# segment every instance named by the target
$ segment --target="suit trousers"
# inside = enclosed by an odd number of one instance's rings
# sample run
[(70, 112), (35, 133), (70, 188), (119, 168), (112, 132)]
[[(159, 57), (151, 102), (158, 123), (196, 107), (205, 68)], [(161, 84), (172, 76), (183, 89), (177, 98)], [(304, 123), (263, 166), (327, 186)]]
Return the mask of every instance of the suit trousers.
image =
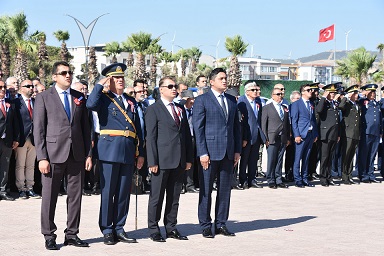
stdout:
[[(229, 216), (229, 212), (231, 189), (231, 183), (233, 172), (233, 168), (234, 162), (226, 157), (220, 161), (210, 161), (210, 165), (206, 171), (202, 167), (199, 176), (200, 186), (199, 195), (198, 216), (200, 225), (203, 231), (206, 228), (210, 228), (212, 219), (210, 215), (211, 211), (213, 183), (217, 176), (217, 190), (215, 210), (215, 227), (218, 228), (225, 226)], [(257, 154), (258, 150), (256, 150)]]
[(318, 165), (320, 161), (321, 155), (321, 141), (319, 140), (315, 142), (314, 142), (312, 146), (309, 158), (308, 165), (308, 175), (311, 176), (314, 174), (316, 174), (316, 170)]
[(345, 137), (341, 137), (340, 142), (340, 144), (342, 148), (342, 157), (343, 161), (342, 166), (342, 179), (345, 181), (352, 179), (353, 163), (353, 159), (355, 155), (359, 140), (355, 140), (350, 138)]
[(383, 143), (379, 143), (378, 150), (378, 170), (380, 170), (380, 173), (383, 178), (384, 176), (384, 145)]
[[(239, 178), (240, 184), (244, 184), (246, 181), (250, 186), (252, 182), (252, 181), (256, 179), (257, 162), (259, 158), (260, 141), (259, 140), (254, 144), (252, 145), (248, 142), (246, 146), (242, 148), (241, 161), (240, 160)], [(247, 173), (247, 167), (248, 169), (248, 176)]]
[(285, 161), (284, 165), (285, 175), (285, 179), (289, 180), (293, 180), (293, 168), (295, 153), (295, 144), (294, 140), (291, 139), (290, 141), (291, 143), (286, 147), (285, 154)]
[(12, 153), (12, 148), (6, 146), (3, 139), (0, 138), (0, 194), (5, 194), (6, 192), (6, 186), (8, 182), (8, 177), (10, 160)]
[(359, 177), (361, 181), (371, 180), (375, 180), (374, 169), (374, 160), (378, 151), (378, 149), (380, 137), (368, 134), (362, 134), (360, 138), (360, 140), (358, 150), (358, 169)]
[(328, 184), (327, 181), (331, 180), (332, 176), (331, 175), (332, 160), (333, 158), (334, 152), (336, 148), (337, 141), (331, 140), (322, 140), (321, 143), (321, 151), (320, 172), (320, 182)]
[(283, 144), (281, 140), (281, 136), (277, 136), (274, 144), (270, 144), (267, 148), (267, 154), (268, 158), (267, 167), (267, 180), (268, 184), (278, 184), (282, 183), (282, 168), (283, 158), (285, 150), (285, 144)]
[(113, 233), (113, 231), (120, 233), (124, 232), (124, 227), (128, 213), (129, 207), (131, 186), (132, 184), (132, 177), (134, 169), (134, 164), (126, 164), (103, 161), (99, 160), (100, 164), (100, 178), (101, 202), (99, 220), (99, 225), (100, 229), (104, 235), (106, 234)]
[[(308, 163), (309, 157), (313, 143), (315, 138), (313, 134), (313, 132), (308, 132), (306, 138), (302, 138), (303, 140), (300, 144), (295, 143), (295, 149), (294, 172), (294, 179), (296, 183), (307, 182), (308, 182)], [(301, 164), (301, 170), (300, 167), (300, 162)]]
[(157, 173), (152, 173), (151, 180), (151, 189), (149, 197), (148, 206), (148, 226), (150, 234), (156, 233), (160, 231), (158, 224), (160, 220), (161, 216), (163, 202), (165, 193), (166, 193), (166, 201), (164, 215), (163, 220), (166, 231), (168, 233), (176, 229), (178, 209), (179, 205), (179, 200), (182, 187), (183, 179), (185, 170), (183, 170), (180, 166), (175, 169), (159, 169)]
[[(194, 175), (196, 166), (196, 164), (194, 160), (192, 163), (191, 169), (185, 171), (184, 179), (183, 183), (185, 184), (187, 190), (190, 189), (195, 189), (194, 179)], [(193, 159), (195, 159), (196, 151), (196, 146), (194, 137), (192, 137), (192, 142), (194, 155)]]
[(30, 138), (28, 137), (23, 147), (17, 147), (15, 151), (16, 165), (15, 172), (17, 190), (21, 191), (25, 191), (32, 190), (34, 183), (34, 173), (36, 154), (35, 148), (32, 144)]
[(80, 218), (82, 194), (85, 161), (75, 161), (71, 149), (68, 159), (63, 163), (50, 163), (50, 172), (47, 174), (42, 174), (42, 194), (41, 217), (41, 231), (45, 238), (46, 239), (56, 238), (55, 232), (57, 228), (54, 221), (57, 200), (60, 189), (61, 181), (64, 175), (68, 180), (67, 191), (67, 227), (65, 231), (66, 235), (66, 238), (70, 239), (75, 237), (79, 231)]

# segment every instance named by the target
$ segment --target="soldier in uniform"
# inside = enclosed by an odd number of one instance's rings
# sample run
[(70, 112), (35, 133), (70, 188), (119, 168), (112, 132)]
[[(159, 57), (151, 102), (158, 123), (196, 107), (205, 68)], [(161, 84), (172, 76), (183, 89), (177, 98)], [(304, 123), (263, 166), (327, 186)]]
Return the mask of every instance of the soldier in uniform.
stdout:
[(321, 143), (320, 175), (320, 181), (321, 185), (327, 187), (330, 185), (334, 186), (339, 184), (334, 183), (331, 176), (332, 156), (335, 149), (336, 143), (340, 140), (339, 123), (339, 116), (338, 109), (336, 106), (335, 101), (338, 97), (337, 90), (337, 86), (334, 84), (330, 84), (323, 87), (325, 91), (316, 108), (319, 118), (319, 131)]
[[(100, 136), (98, 141), (97, 148), (100, 164), (101, 207), (100, 208), (99, 225), (104, 237), (104, 243), (107, 245), (112, 245), (119, 241), (129, 243), (135, 243), (136, 239), (128, 237), (124, 230), (126, 219), (128, 212), (132, 179), (135, 163), (138, 169), (142, 168), (144, 160), (143, 155), (143, 144), (140, 126), (140, 121), (137, 112), (137, 104), (134, 98), (124, 93), (124, 72), (127, 65), (120, 63), (115, 63), (103, 69), (102, 74), (107, 77), (99, 81), (95, 86), (87, 101), (87, 106), (89, 109), (97, 112), (99, 118), (100, 130)], [(138, 157), (136, 162), (135, 155)]]
[(342, 155), (343, 162), (342, 163), (342, 179), (344, 184), (348, 185), (355, 184), (352, 178), (353, 161), (359, 141), (360, 137), (360, 121), (361, 109), (357, 103), (359, 89), (359, 85), (352, 85), (345, 90), (346, 96), (340, 101), (339, 108), (342, 112), (342, 117), (340, 133), (340, 140)]
[(379, 85), (373, 84), (368, 84), (361, 87), (361, 91), (362, 89), (366, 97), (359, 100), (359, 104), (361, 108), (361, 127), (360, 142), (358, 148), (358, 172), (360, 180), (365, 183), (378, 183), (379, 181), (375, 179), (374, 170), (374, 160), (376, 156), (378, 149), (379, 141), (382, 134), (382, 125), (381, 108), (381, 104), (375, 100), (376, 96), (376, 91)]

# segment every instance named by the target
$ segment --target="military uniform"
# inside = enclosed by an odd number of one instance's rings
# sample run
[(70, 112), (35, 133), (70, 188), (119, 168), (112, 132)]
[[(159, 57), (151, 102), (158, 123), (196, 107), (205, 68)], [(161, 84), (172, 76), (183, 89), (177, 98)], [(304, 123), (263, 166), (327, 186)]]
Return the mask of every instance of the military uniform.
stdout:
[[(373, 182), (377, 182), (374, 173), (374, 160), (377, 154), (380, 137), (382, 134), (382, 127), (381, 104), (375, 100), (370, 100), (367, 98), (363, 98), (359, 100), (359, 104), (361, 108), (361, 127), (360, 142), (358, 148), (358, 171), (359, 177), (362, 182), (368, 183)], [(371, 91), (375, 91), (379, 87), (375, 84), (369, 84), (361, 87), (362, 90)]]
[[(321, 185), (325, 186), (334, 185), (331, 175), (332, 157), (337, 142), (339, 137), (339, 116), (338, 109), (334, 101), (330, 101), (326, 98), (322, 97), (316, 107), (316, 111), (319, 116), (319, 138), (321, 142), (321, 148), (320, 171), (320, 179)], [(335, 84), (328, 84), (330, 85), (324, 86), (324, 90), (333, 93), (337, 92)]]
[[(87, 101), (87, 107), (91, 110), (96, 111), (98, 115), (100, 127), (100, 136), (98, 141), (97, 148), (100, 164), (101, 207), (100, 208), (99, 225), (104, 237), (104, 243), (109, 244), (113, 243), (113, 235), (117, 236), (118, 240), (126, 242), (124, 228), (128, 212), (131, 187), (135, 163), (135, 156), (138, 150), (139, 156), (143, 156), (143, 141), (140, 126), (140, 121), (137, 112), (137, 104), (134, 98), (124, 93), (120, 96), (110, 91), (103, 93), (103, 85), (97, 83)], [(125, 65), (120, 63), (116, 63), (105, 68), (101, 73), (105, 76), (124, 76)]]
[[(353, 161), (360, 138), (360, 125), (361, 107), (357, 103), (352, 101), (345, 96), (341, 101), (338, 108), (342, 111), (342, 115), (340, 139), (342, 155), (343, 162), (342, 163), (342, 179), (345, 184), (354, 184), (354, 181), (352, 179)], [(358, 85), (354, 85), (349, 87), (344, 91), (347, 93), (354, 92), (358, 92)]]
[[(311, 180), (314, 178), (319, 178), (319, 177), (316, 172), (317, 166), (320, 159), (321, 142), (322, 141), (318, 140), (317, 141), (313, 143), (310, 154), (309, 158), (308, 169), (308, 179)], [(312, 98), (310, 99), (313, 103), (315, 107), (317, 106), (320, 100), (320, 98), (316, 96), (315, 92), (317, 92), (318, 94), (319, 89), (318, 85), (321, 83), (312, 83), (314, 84), (309, 84), (310, 88), (314, 90), (312, 94)], [(317, 112), (315, 112), (316, 122), (319, 131), (319, 116)]]

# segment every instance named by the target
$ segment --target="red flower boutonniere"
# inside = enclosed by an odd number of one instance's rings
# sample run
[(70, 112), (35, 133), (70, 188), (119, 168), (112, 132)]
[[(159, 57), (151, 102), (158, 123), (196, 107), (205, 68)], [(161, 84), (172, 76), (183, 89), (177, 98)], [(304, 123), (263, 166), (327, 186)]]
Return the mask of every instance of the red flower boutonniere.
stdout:
[(261, 109), (260, 108), (260, 104), (258, 103), (256, 103), (257, 110)]
[(178, 111), (177, 113), (180, 118), (182, 111), (182, 109), (180, 107), (177, 107)]
[(283, 107), (284, 111), (288, 113), (289, 111), (290, 110), (286, 107)]
[(5, 105), (8, 110), (10, 107), (10, 103), (6, 102)]
[(369, 101), (368, 100), (364, 100), (363, 104), (366, 106), (366, 104), (367, 106)]
[(312, 105), (311, 104), (311, 109), (314, 110), (314, 106)]
[(131, 100), (127, 100), (129, 105), (131, 109), (131, 112), (134, 113), (134, 104)]
[(74, 103), (78, 106), (80, 106), (84, 101), (83, 102), (84, 98), (82, 96), (79, 98), (74, 98)]

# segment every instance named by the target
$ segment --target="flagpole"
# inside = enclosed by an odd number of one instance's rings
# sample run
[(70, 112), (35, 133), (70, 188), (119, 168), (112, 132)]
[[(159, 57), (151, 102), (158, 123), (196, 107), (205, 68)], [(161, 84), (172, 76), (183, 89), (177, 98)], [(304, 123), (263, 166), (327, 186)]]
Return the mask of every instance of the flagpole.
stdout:
[[(336, 66), (336, 32), (335, 34), (336, 30), (335, 25), (334, 27), (334, 65), (332, 77), (334, 76), (334, 74)], [(331, 77), (331, 81), (332, 83), (332, 79)]]

